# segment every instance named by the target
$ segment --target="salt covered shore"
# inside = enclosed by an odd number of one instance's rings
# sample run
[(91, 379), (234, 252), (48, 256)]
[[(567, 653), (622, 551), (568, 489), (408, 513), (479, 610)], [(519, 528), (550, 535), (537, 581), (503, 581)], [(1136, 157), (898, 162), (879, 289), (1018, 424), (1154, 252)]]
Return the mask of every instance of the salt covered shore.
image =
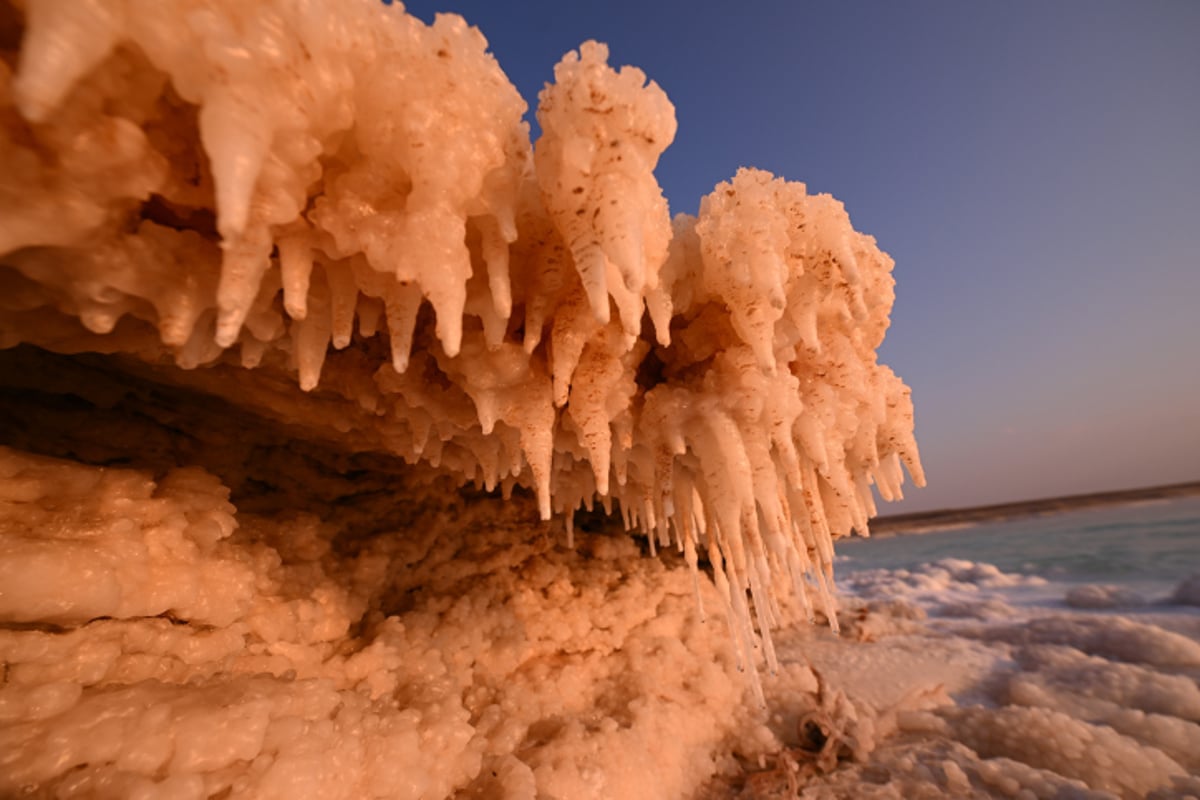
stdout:
[[(1198, 633), (1190, 622), (1070, 611), (1030, 615), (983, 591), (1015, 580), (983, 565), (943, 564), (920, 574), (879, 576), (834, 598), (832, 541), (867, 527), (879, 497), (898, 498), (906, 472), (922, 483), (908, 388), (876, 358), (894, 300), (890, 259), (833, 198), (754, 169), (741, 170), (703, 199), (698, 216), (671, 216), (652, 170), (676, 130), (668, 95), (637, 69), (609, 67), (604, 46), (590, 41), (565, 56), (538, 102), (541, 139), (529, 142), (523, 103), (474, 29), (453, 15), (426, 26), (394, 2), (0, 1), (0, 796), (128, 798), (1047, 797), (1183, 797), (1196, 790)], [(976, 586), (954, 613), (908, 590)]]
[(1003, 592), (1038, 580), (952, 559), (916, 570), (860, 573), (845, 581), (840, 637), (803, 621), (800, 607), (775, 637), (779, 673), (764, 677), (765, 708), (755, 700), (723, 620), (699, 614), (721, 604), (712, 582), (696, 582), (680, 557), (647, 558), (634, 540), (596, 518), (568, 549), (563, 525), (539, 525), (532, 496), (504, 502), (435, 483), (405, 502), (402, 528), (365, 537), (354, 535), (364, 515), (396, 513), (386, 494), (344, 501), (344, 512), (237, 512), (218, 480), (200, 468), (174, 469), (155, 481), (144, 471), (96, 467), (0, 450), (0, 655), (7, 666), (0, 694), (0, 794), (93, 797), (1096, 797), (1195, 797), (1200, 759), (1200, 616), (1017, 608)]

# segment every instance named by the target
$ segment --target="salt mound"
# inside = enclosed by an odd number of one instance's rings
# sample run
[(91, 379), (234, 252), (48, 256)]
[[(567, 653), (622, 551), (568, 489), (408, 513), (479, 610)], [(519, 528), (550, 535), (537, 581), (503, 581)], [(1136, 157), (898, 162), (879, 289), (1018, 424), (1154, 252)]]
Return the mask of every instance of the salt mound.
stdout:
[(564, 57), (539, 99), (540, 139), (530, 146), (522, 100), (486, 49), (483, 34), (451, 14), (424, 25), (395, 2), (304, 3), (194, 0), (171, 4), (5, 2), (2, 14), (24, 26), (19, 52), (5, 51), (0, 74), (0, 348), (26, 343), (62, 353), (121, 353), (123, 369), (224, 397), (236, 405), (289, 424), (302, 435), (428, 464), (487, 489), (533, 488), (543, 520), (600, 503), (660, 545), (711, 563), (742, 663), (775, 662), (768, 632), (779, 616), (778, 582), (836, 620), (831, 598), (832, 539), (866, 527), (875, 510), (872, 484), (886, 500), (900, 497), (904, 466), (922, 484), (908, 388), (876, 358), (894, 298), (890, 258), (853, 227), (841, 203), (761, 171), (744, 168), (702, 200), (698, 217), (671, 216), (652, 170), (675, 134), (674, 110), (662, 89), (633, 67), (610, 68), (605, 46), (590, 41)]
[(1091, 584), (1072, 588), (1066, 594), (1064, 599), (1067, 606), (1074, 608), (1089, 609), (1132, 607), (1144, 605), (1146, 601), (1136, 592), (1128, 588), (1111, 585)]
[[(1046, 708), (1108, 727), (1117, 732), (1150, 745), (1178, 764), (1189, 769), (1200, 768), (1200, 725), (1179, 718), (1172, 714), (1146, 713), (1140, 710), (1125, 708), (1115, 703), (1091, 695), (1086, 684), (1081, 681), (1070, 688), (1046, 686), (1038, 676), (1015, 676), (1007, 686), (1008, 700), (1012, 705)], [(1160, 768), (1152, 772), (1156, 780), (1164, 773)]]
[(1021, 648), (1015, 658), (1025, 671), (1038, 673), (1040, 680), (1059, 689), (1082, 690), (1090, 697), (1130, 709), (1135, 709), (1150, 713), (1168, 714), (1194, 722), (1200, 722), (1200, 685), (1184, 676), (1164, 674), (1146, 666), (1112, 661), (1095, 656), (1090, 656), (1073, 647), (1062, 645), (1036, 645)]
[(978, 604), (976, 597), (984, 590), (1042, 586), (1047, 582), (1042, 577), (1002, 572), (996, 565), (953, 558), (945, 558), (934, 562), (924, 563), (909, 569), (889, 569), (863, 570), (851, 573), (843, 582), (845, 587), (857, 595), (868, 598), (882, 597), (893, 598), (907, 597), (916, 598), (936, 597), (943, 601), (950, 596), (956, 598), (950, 605), (966, 608), (961, 603)]
[[(987, 759), (1009, 759), (1031, 767), (1084, 782), (1088, 787), (1113, 792), (1125, 797), (1141, 796), (1167, 782), (1170, 776), (1185, 776), (1187, 771), (1159, 750), (1119, 734), (1109, 727), (1092, 724), (1056, 711), (1040, 708), (1009, 707), (1000, 709), (957, 708), (906, 717), (905, 729), (910, 731), (927, 730), (945, 733)], [(1021, 784), (1009, 775), (1006, 780), (1018, 790)]]
[[(694, 592), (711, 606), (719, 602), (710, 581), (694, 585), (687, 571), (645, 557), (628, 537), (581, 535), (579, 554), (529, 531), (530, 504), (432, 494), (412, 509), (409, 529), (361, 542), (357, 553), (345, 554), (339, 523), (296, 514), (262, 517), (236, 512), (217, 480), (193, 468), (154, 481), (144, 472), (86, 467), (0, 449), (0, 594), (6, 625), (0, 628), (0, 655), (7, 667), (0, 693), (0, 795), (15, 796), (28, 786), (62, 797), (444, 797), (461, 790), (476, 796), (663, 797), (688, 795), (737, 751), (752, 759), (779, 746), (738, 672), (727, 629), (701, 623)], [(103, 618), (61, 629), (92, 613)], [(32, 603), (17, 593), (36, 588)]]
[(1093, 617), (1048, 616), (1017, 625), (1009, 625), (975, 630), (974, 634), (986, 640), (1010, 642), (1016, 644), (1056, 644), (1067, 645), (1085, 653), (1119, 661), (1165, 667), (1200, 667), (1200, 643), (1180, 634), (1152, 625), (1117, 616)]

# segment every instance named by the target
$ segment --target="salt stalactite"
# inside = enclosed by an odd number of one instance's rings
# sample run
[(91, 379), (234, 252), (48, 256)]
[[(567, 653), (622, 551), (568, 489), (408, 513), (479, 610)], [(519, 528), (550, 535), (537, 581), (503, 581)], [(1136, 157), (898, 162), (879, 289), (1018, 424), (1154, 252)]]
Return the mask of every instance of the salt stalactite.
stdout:
[(653, 170), (675, 133), (674, 110), (664, 92), (635, 68), (609, 68), (605, 46), (590, 42), (565, 56), (540, 98), (541, 139), (531, 147), (521, 99), (489, 53), (481, 33), (450, 14), (429, 25), (375, 0), (333, 4), (197, 0), (168, 4), (27, 0), (21, 49), (0, 61), (0, 347), (27, 342), (59, 352), (123, 352), (151, 364), (157, 378), (212, 392), (320, 437), (427, 462), (488, 488), (533, 488), (544, 518), (600, 503), (646, 534), (652, 548), (675, 547), (696, 571), (703, 556), (711, 566), (744, 665), (775, 664), (769, 629), (781, 616), (781, 588), (837, 624), (830, 591), (833, 538), (868, 529), (874, 484), (886, 500), (900, 497), (903, 466), (922, 484), (908, 388), (876, 358), (894, 298), (890, 259), (854, 228), (840, 202), (757, 170), (743, 169), (704, 198), (698, 216), (671, 219)]
[(571, 52), (555, 67), (555, 82), (542, 92), (537, 117), (544, 131), (535, 148), (536, 172), (548, 213), (568, 245), (589, 304), (599, 323), (609, 322), (609, 297), (618, 307), (625, 332), (632, 337), (640, 336), (644, 289), (656, 287), (658, 268), (666, 257), (671, 230), (667, 204), (652, 173), (659, 157), (676, 135), (674, 109), (663, 91), (637, 68), (625, 67), (617, 73), (607, 66), (608, 49), (603, 45), (588, 41), (577, 53)]

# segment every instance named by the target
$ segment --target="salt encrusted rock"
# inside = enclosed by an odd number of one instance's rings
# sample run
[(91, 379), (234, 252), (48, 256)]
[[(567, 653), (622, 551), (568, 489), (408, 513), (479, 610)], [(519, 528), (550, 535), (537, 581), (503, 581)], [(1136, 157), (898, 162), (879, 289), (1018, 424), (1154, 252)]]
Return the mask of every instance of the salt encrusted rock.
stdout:
[(26, 342), (60, 352), (121, 352), (151, 364), (155, 378), (212, 392), (319, 437), (429, 463), (488, 488), (532, 487), (543, 518), (616, 499), (627, 525), (648, 533), (652, 546), (677, 546), (693, 565), (707, 552), (745, 663), (758, 652), (746, 588), (764, 634), (777, 616), (774, 578), (783, 577), (807, 605), (812, 591), (831, 620), (832, 539), (866, 527), (875, 510), (870, 484), (886, 499), (899, 498), (903, 464), (922, 483), (908, 388), (876, 358), (893, 300), (892, 261), (852, 226), (841, 203), (757, 170), (744, 169), (703, 200), (698, 217), (671, 218), (652, 169), (675, 133), (674, 111), (664, 92), (637, 69), (608, 67), (606, 47), (590, 41), (564, 58), (540, 98), (541, 139), (531, 149), (522, 100), (491, 57), (480, 32), (449, 14), (429, 25), (381, 3), (181, 2), (29, 0), (21, 46), (0, 68), (0, 347)]

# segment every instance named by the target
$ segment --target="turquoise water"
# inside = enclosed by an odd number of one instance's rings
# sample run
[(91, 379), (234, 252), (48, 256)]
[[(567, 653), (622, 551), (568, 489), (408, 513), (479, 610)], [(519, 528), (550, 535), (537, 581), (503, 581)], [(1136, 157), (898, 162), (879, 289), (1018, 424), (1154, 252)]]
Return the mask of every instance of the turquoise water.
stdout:
[(1143, 588), (1172, 586), (1189, 575), (1200, 573), (1200, 498), (1194, 497), (1168, 501), (1096, 509), (982, 524), (956, 530), (873, 539), (843, 539), (836, 543), (838, 577), (864, 569), (907, 569), (946, 557), (992, 564), (1006, 572), (1040, 576), (1056, 582), (1125, 584)]

